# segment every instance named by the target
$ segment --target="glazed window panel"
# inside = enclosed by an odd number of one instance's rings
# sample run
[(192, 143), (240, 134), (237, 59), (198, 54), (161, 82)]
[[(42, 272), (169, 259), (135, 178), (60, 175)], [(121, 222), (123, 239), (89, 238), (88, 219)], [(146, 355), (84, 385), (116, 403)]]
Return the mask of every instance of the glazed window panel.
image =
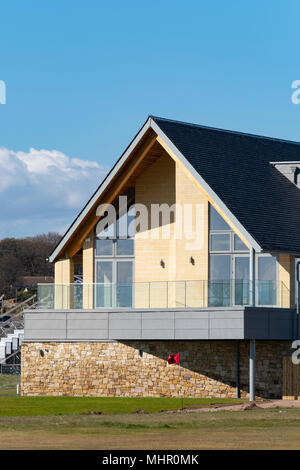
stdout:
[(215, 251), (219, 252), (230, 251), (230, 233), (225, 233), (227, 234), (211, 234), (211, 251)]
[(113, 240), (111, 239), (98, 239), (97, 237), (96, 242), (96, 256), (112, 256), (113, 254)]
[(226, 223), (219, 213), (216, 211), (212, 205), (210, 205), (210, 230), (219, 230), (224, 231), (231, 230), (230, 226)]
[(117, 247), (117, 251), (116, 255), (119, 256), (130, 256), (134, 254), (134, 240), (132, 239), (119, 239), (116, 241)]
[(258, 256), (257, 275), (257, 287), (258, 305), (266, 306), (273, 305), (277, 305), (277, 261), (276, 257), (270, 256)]
[(248, 248), (238, 236), (239, 235), (234, 234), (234, 251), (248, 251)]

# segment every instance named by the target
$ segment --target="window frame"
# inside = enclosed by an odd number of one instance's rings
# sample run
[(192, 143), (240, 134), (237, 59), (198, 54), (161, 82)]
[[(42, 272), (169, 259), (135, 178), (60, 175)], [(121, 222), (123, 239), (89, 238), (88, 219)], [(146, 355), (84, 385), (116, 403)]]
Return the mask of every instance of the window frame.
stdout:
[[(259, 303), (259, 297), (260, 299), (259, 290), (259, 283), (260, 279), (258, 279), (258, 270), (259, 258), (274, 258), (275, 262), (275, 277), (274, 281), (276, 286), (275, 293), (276, 291), (276, 303), (275, 305), (279, 305), (280, 297), (280, 293), (278, 288), (279, 278), (279, 268), (278, 257), (275, 255), (270, 254), (272, 253), (259, 253), (261, 254), (256, 254), (255, 259), (255, 297), (257, 306), (262, 307), (274, 307), (274, 305), (275, 304), (267, 304)], [(271, 280), (265, 280), (268, 281), (273, 281)]]

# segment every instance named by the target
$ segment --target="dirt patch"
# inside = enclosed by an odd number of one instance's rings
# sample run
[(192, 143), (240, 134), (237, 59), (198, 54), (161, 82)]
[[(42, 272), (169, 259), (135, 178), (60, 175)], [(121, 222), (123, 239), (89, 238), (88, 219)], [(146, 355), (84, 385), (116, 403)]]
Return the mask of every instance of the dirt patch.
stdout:
[(255, 401), (246, 403), (242, 403), (234, 405), (230, 404), (229, 405), (225, 404), (215, 405), (215, 404), (210, 407), (205, 407), (194, 409), (186, 409), (186, 411), (193, 412), (207, 412), (222, 411), (226, 410), (231, 411), (246, 411), (262, 409), (281, 408), (300, 408), (300, 400), (281, 400), (267, 400)]
[(261, 409), (262, 407), (257, 405), (256, 402), (251, 402), (249, 403), (244, 405), (242, 409), (244, 410), (242, 411), (245, 411)]

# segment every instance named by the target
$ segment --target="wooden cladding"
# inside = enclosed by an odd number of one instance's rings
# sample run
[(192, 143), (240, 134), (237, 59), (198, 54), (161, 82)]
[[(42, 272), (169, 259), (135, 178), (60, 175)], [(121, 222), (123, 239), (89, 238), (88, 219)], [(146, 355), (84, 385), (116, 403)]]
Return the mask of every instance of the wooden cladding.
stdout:
[(283, 384), (282, 399), (294, 400), (298, 400), (300, 396), (300, 365), (293, 364), (291, 355), (283, 357)]
[(111, 185), (107, 189), (101, 197), (91, 209), (85, 220), (81, 225), (77, 232), (73, 236), (73, 238), (68, 247), (68, 253), (71, 258), (82, 247), (84, 240), (100, 218), (101, 214), (96, 217), (96, 209), (99, 204), (111, 204), (122, 192), (126, 191), (132, 182), (132, 178), (137, 170), (142, 161), (156, 142), (156, 137), (154, 134), (150, 134), (145, 140), (143, 147), (136, 150), (133, 156), (124, 166), (115, 177)]

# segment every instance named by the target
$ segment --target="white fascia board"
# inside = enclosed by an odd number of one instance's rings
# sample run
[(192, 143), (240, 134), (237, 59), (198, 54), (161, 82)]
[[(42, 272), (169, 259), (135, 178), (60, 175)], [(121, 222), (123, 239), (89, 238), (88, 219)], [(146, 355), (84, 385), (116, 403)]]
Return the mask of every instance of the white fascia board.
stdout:
[(249, 234), (244, 227), (232, 213), (223, 202), (206, 182), (177, 148), (172, 142), (164, 133), (156, 123), (151, 118), (151, 127), (170, 149), (174, 154), (188, 170), (191, 174), (198, 182), (203, 188), (232, 222), (235, 227), (236, 227), (249, 243), (252, 248), (257, 252), (261, 252), (262, 249), (255, 239)]
[(110, 183), (136, 146), (150, 127), (150, 118), (148, 118), (144, 125), (133, 140), (119, 160), (109, 173), (77, 218), (69, 228), (55, 249), (52, 253), (49, 258), (49, 262), (53, 262), (62, 250), (70, 238), (76, 230), (83, 220), (89, 211), (93, 206)]
[(144, 125), (138, 133), (114, 167), (108, 174), (102, 183), (82, 211), (69, 228), (49, 258), (50, 263), (54, 261), (83, 220), (91, 208), (95, 204), (129, 156), (149, 128), (152, 128), (157, 135), (161, 137), (169, 148), (182, 163), (203, 188), (207, 192), (220, 208), (228, 217), (253, 248), (258, 252), (262, 252), (262, 248), (258, 244), (245, 229), (222, 201), (205, 181), (188, 161), (172, 142), (164, 133), (152, 118), (150, 116)]
[(298, 160), (296, 161), (286, 161), (270, 162), (270, 164), (275, 165), (283, 165), (296, 164), (300, 164), (300, 161)]

